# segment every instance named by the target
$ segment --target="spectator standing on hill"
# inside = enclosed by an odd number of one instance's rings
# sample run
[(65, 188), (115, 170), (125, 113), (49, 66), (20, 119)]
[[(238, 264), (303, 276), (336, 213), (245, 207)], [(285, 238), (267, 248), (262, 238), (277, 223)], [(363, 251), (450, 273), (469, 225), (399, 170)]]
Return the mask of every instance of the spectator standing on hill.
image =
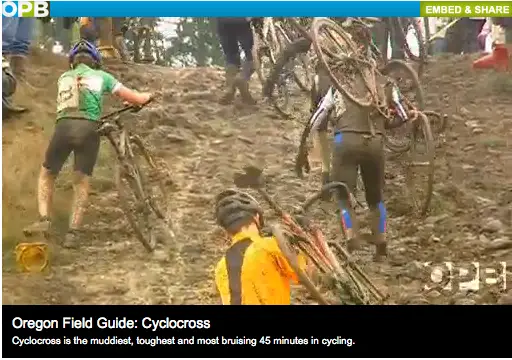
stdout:
[(26, 66), (26, 62), (33, 33), (36, 19), (32, 18), (3, 17), (2, 30), (2, 55), (7, 57), (9, 59), (11, 68), (16, 77), (21, 78), (24, 76)]
[(98, 36), (97, 24), (94, 18), (88, 17), (81, 17), (80, 20), (80, 36), (81, 38), (86, 40), (91, 43), (95, 44)]

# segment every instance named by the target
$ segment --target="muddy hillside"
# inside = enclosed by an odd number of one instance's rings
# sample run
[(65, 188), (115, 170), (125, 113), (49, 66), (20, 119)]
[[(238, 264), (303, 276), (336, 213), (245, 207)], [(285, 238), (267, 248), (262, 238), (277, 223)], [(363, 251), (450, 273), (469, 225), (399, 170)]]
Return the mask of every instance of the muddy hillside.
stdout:
[[(304, 180), (299, 180), (292, 169), (303, 120), (309, 115), (305, 98), (297, 96), (295, 119), (284, 119), (262, 101), (255, 108), (241, 105), (219, 106), (218, 101), (223, 80), (222, 70), (214, 68), (173, 69), (148, 65), (111, 65), (108, 69), (127, 85), (141, 90), (158, 91), (163, 94), (158, 102), (137, 114), (126, 118), (171, 168), (174, 185), (172, 195), (173, 216), (178, 235), (171, 248), (149, 256), (131, 233), (120, 209), (113, 182), (113, 157), (107, 142), (103, 145), (93, 183), (93, 191), (86, 221), (87, 232), (79, 250), (66, 250), (57, 245), (65, 230), (72, 191), (69, 163), (59, 178), (54, 203), (54, 224), (58, 235), (50, 239), (51, 265), (43, 274), (21, 274), (16, 267), (13, 251), (17, 243), (24, 241), (21, 229), (37, 218), (35, 191), (37, 176), (47, 143), (53, 129), (57, 78), (66, 68), (65, 59), (44, 53), (32, 55), (28, 85), (22, 85), (17, 101), (30, 107), (32, 111), (3, 125), (3, 303), (11, 304), (219, 304), (213, 281), (213, 268), (227, 246), (212, 219), (212, 199), (216, 193), (232, 185), (233, 173), (249, 163), (265, 167), (269, 192), (283, 205), (292, 209), (317, 189), (320, 176), (316, 170)], [(390, 254), (388, 261), (381, 264), (372, 263), (369, 248), (357, 254), (360, 262), (376, 282), (390, 293), (392, 302), (400, 304), (490, 304), (507, 301), (512, 294), (498, 285), (485, 285), (483, 280), (479, 291), (424, 290), (430, 284), (430, 270), (423, 263), (441, 264), (448, 261), (456, 267), (467, 267), (473, 275), (472, 262), (479, 262), (481, 267), (499, 267), (501, 261), (512, 265), (512, 145), (509, 138), (512, 128), (512, 92), (510, 80), (488, 72), (475, 72), (470, 68), (471, 58), (440, 58), (429, 64), (423, 81), (429, 109), (448, 114), (450, 123), (444, 138), (440, 138), (436, 154), (435, 190), (431, 211), (426, 219), (416, 219), (409, 211), (397, 167), (390, 163), (387, 188)], [(122, 106), (112, 100), (106, 110)], [(298, 303), (305, 301), (299, 292)]]

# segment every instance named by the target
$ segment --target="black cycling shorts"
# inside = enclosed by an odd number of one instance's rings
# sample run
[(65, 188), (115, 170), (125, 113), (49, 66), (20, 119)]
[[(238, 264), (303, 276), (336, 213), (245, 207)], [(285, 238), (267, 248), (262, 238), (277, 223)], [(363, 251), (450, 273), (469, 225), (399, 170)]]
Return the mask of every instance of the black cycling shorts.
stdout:
[(54, 175), (58, 175), (64, 164), (71, 153), (74, 152), (74, 170), (86, 175), (91, 176), (97, 159), (100, 145), (100, 136), (97, 132), (99, 126), (97, 122), (81, 119), (61, 119), (57, 124), (49, 145), (47, 149), (43, 166), (47, 169)]

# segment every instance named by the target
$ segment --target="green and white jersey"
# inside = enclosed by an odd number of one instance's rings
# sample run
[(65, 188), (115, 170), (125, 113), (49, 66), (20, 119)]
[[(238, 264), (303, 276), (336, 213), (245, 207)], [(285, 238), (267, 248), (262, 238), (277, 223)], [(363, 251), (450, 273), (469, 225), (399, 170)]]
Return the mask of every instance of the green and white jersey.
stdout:
[(58, 81), (57, 112), (57, 121), (64, 118), (81, 118), (93, 121), (98, 121), (101, 117), (103, 105), (103, 95), (106, 93), (113, 93), (121, 87), (121, 83), (115, 79), (112, 75), (104, 71), (92, 69), (85, 64), (79, 64), (73, 69), (62, 74)]

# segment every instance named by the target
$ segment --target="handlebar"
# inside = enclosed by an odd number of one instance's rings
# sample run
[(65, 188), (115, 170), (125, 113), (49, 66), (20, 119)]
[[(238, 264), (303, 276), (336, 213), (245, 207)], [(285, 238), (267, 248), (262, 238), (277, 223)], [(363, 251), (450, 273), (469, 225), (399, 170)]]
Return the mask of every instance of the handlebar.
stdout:
[(119, 130), (123, 129), (123, 126), (119, 120), (118, 116), (128, 111), (134, 112), (134, 113), (139, 111), (150, 103), (154, 100), (153, 96), (149, 101), (142, 105), (134, 105), (132, 104), (119, 109), (105, 115), (100, 118), (99, 123), (100, 125), (97, 131), (101, 135), (108, 135), (111, 131), (115, 129), (113, 125), (108, 123), (107, 120), (111, 118), (115, 118), (115, 124)]
[(100, 122), (103, 122), (110, 118), (117, 116), (123, 113), (131, 110), (133, 112), (137, 112), (154, 101), (154, 97), (151, 97), (149, 101), (142, 105), (137, 105), (131, 104), (120, 109), (114, 111), (105, 115), (100, 118)]

